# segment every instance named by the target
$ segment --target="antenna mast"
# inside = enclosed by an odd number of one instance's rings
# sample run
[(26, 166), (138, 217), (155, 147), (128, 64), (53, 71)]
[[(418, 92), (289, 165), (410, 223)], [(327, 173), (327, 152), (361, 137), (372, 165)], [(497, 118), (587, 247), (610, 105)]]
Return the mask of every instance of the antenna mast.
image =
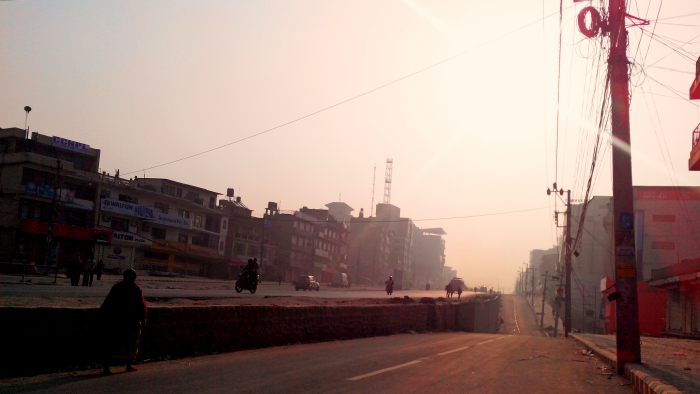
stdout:
[(373, 184), (372, 195), (371, 210), (370, 217), (374, 216), (373, 215), (373, 212), (375, 195), (376, 175), (376, 162), (374, 165)]
[(393, 163), (393, 159), (387, 157), (386, 164), (385, 183), (383, 204), (390, 204), (391, 196), (391, 185), (392, 181)]

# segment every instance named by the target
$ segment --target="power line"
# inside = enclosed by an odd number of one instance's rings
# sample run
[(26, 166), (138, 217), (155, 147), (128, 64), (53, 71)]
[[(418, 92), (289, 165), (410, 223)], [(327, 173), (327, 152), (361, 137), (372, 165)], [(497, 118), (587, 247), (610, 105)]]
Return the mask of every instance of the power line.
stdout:
[(657, 21), (673, 19), (681, 18), (685, 17), (692, 16), (700, 14), (700, 12), (696, 12), (694, 13), (679, 15), (657, 19)]
[[(262, 135), (308, 118), (342, 105), (392, 85), (460, 57), (476, 49), (481, 48), (535, 24), (541, 21), (542, 19), (538, 19), (509, 32), (497, 37), (438, 62), (408, 74), (384, 84), (339, 102), (282, 124), (228, 143), (203, 151), (164, 163), (128, 172), (123, 173), (123, 175), (128, 175), (165, 166), (206, 154)], [(545, 19), (558, 14), (552, 13), (543, 18)], [(575, 4), (566, 8), (566, 10), (575, 6)]]

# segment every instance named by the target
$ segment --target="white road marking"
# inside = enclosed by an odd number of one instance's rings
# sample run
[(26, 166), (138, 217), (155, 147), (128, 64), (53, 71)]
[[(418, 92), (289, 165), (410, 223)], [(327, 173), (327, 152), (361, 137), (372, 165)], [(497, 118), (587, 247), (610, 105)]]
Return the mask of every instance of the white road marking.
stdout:
[(489, 340), (482, 342), (476, 344), (478, 345), (484, 344), (490, 342), (491, 342), (494, 340), (492, 339), (493, 340)]
[(465, 347), (464, 347), (456, 349), (441, 353), (437, 354), (438, 356), (442, 356), (453, 353), (459, 351), (464, 350), (469, 348), (469, 346)]
[(508, 338), (508, 336), (506, 336), (502, 337), (496, 338), (496, 340), (505, 339), (503, 338)]
[(412, 365), (422, 362), (420, 360), (416, 360), (410, 362), (392, 367), (379, 370), (372, 372), (367, 374), (361, 375), (347, 379), (347, 380), (352, 381), (354, 381), (381, 374), (387, 372), (391, 371)]

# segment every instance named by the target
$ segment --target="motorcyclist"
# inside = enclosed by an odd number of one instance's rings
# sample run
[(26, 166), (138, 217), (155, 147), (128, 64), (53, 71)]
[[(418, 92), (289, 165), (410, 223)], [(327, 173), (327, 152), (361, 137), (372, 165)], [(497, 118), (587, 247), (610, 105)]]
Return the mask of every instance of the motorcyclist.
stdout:
[(388, 280), (384, 283), (388, 286), (389, 286), (393, 288), (394, 284), (393, 276), (390, 276)]
[(257, 276), (258, 266), (257, 259), (249, 259), (247, 265), (244, 267), (243, 272), (246, 276), (247, 275), (250, 283), (257, 283)]

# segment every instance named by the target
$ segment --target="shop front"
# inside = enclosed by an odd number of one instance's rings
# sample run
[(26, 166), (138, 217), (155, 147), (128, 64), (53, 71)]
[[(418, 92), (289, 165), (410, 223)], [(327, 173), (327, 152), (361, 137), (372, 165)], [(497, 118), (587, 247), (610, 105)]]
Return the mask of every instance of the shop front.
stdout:
[(95, 258), (104, 260), (105, 269), (109, 270), (122, 271), (129, 268), (139, 268), (144, 254), (144, 249), (149, 248), (153, 242), (138, 235), (126, 232), (113, 231), (112, 240), (111, 245), (101, 245), (96, 248)]
[(55, 265), (57, 262), (59, 267), (64, 267), (68, 261), (82, 259), (83, 261), (94, 257), (95, 244), (99, 246), (111, 244), (113, 232), (85, 227), (74, 226), (58, 223), (54, 224), (51, 232), (49, 232), (50, 223), (31, 219), (20, 219), (19, 230), (16, 239), (16, 255), (21, 259), (35, 264), (42, 265), (48, 260), (49, 265)]

